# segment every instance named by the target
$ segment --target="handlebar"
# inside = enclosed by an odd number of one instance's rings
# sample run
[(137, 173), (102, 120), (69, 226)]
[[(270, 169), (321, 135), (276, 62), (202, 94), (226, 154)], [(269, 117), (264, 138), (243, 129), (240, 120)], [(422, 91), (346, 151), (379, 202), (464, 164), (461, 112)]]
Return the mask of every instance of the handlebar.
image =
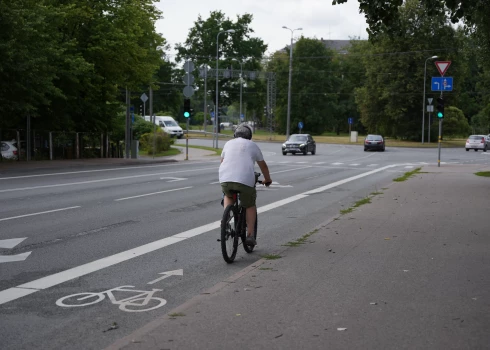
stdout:
[(272, 182), (264, 182), (257, 179), (260, 177), (261, 173), (255, 172), (255, 179), (256, 183), (258, 183), (267, 186), (265, 187), (269, 187), (270, 186)]

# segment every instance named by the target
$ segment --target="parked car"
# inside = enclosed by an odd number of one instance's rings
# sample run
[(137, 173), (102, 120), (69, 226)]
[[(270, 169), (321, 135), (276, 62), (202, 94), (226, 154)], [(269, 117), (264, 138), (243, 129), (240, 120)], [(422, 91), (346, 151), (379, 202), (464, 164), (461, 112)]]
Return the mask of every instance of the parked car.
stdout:
[(16, 143), (11, 141), (1, 141), (1, 155), (3, 158), (10, 159), (17, 159), (18, 157), (18, 150), (16, 146)]
[(468, 151), (473, 148), (475, 152), (479, 150), (479, 149), (484, 151), (485, 153), (490, 147), (490, 137), (487, 135), (470, 135), (466, 141), (465, 147), (466, 151)]
[(364, 151), (373, 150), (378, 150), (384, 152), (385, 150), (385, 142), (384, 137), (380, 135), (368, 134), (365, 139), (364, 142)]
[(314, 156), (316, 152), (316, 144), (311, 135), (307, 134), (292, 134), (286, 142), (282, 146), (282, 154), (285, 155), (288, 153), (296, 154), (297, 153), (303, 153), (305, 156), (309, 151)]

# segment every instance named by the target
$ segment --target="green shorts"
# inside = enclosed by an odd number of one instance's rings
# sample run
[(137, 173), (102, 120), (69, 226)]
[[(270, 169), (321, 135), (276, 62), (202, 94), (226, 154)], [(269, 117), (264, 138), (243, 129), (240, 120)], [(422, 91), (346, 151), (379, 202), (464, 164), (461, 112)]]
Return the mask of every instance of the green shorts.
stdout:
[(234, 191), (240, 192), (240, 199), (241, 205), (245, 208), (252, 207), (256, 205), (256, 191), (255, 187), (250, 187), (240, 183), (232, 182), (225, 182), (221, 184), (222, 190), (225, 195), (230, 198), (234, 195), (229, 191), (233, 190)]

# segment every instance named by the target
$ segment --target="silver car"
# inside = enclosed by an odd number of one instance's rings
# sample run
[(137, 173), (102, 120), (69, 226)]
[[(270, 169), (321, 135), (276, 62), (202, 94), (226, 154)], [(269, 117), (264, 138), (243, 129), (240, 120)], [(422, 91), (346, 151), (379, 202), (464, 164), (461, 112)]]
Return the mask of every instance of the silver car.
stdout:
[(468, 151), (473, 148), (475, 152), (479, 150), (483, 150), (485, 153), (490, 147), (490, 137), (486, 135), (470, 135), (466, 141), (465, 147), (466, 151)]

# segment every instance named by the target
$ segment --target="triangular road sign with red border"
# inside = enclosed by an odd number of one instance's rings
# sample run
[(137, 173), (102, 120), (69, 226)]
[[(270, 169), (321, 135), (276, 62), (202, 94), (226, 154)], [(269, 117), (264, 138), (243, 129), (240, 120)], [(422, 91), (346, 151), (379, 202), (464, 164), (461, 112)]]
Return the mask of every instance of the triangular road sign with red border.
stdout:
[(435, 64), (438, 70), (442, 77), (445, 73), (449, 67), (451, 63), (451, 61), (436, 61)]

